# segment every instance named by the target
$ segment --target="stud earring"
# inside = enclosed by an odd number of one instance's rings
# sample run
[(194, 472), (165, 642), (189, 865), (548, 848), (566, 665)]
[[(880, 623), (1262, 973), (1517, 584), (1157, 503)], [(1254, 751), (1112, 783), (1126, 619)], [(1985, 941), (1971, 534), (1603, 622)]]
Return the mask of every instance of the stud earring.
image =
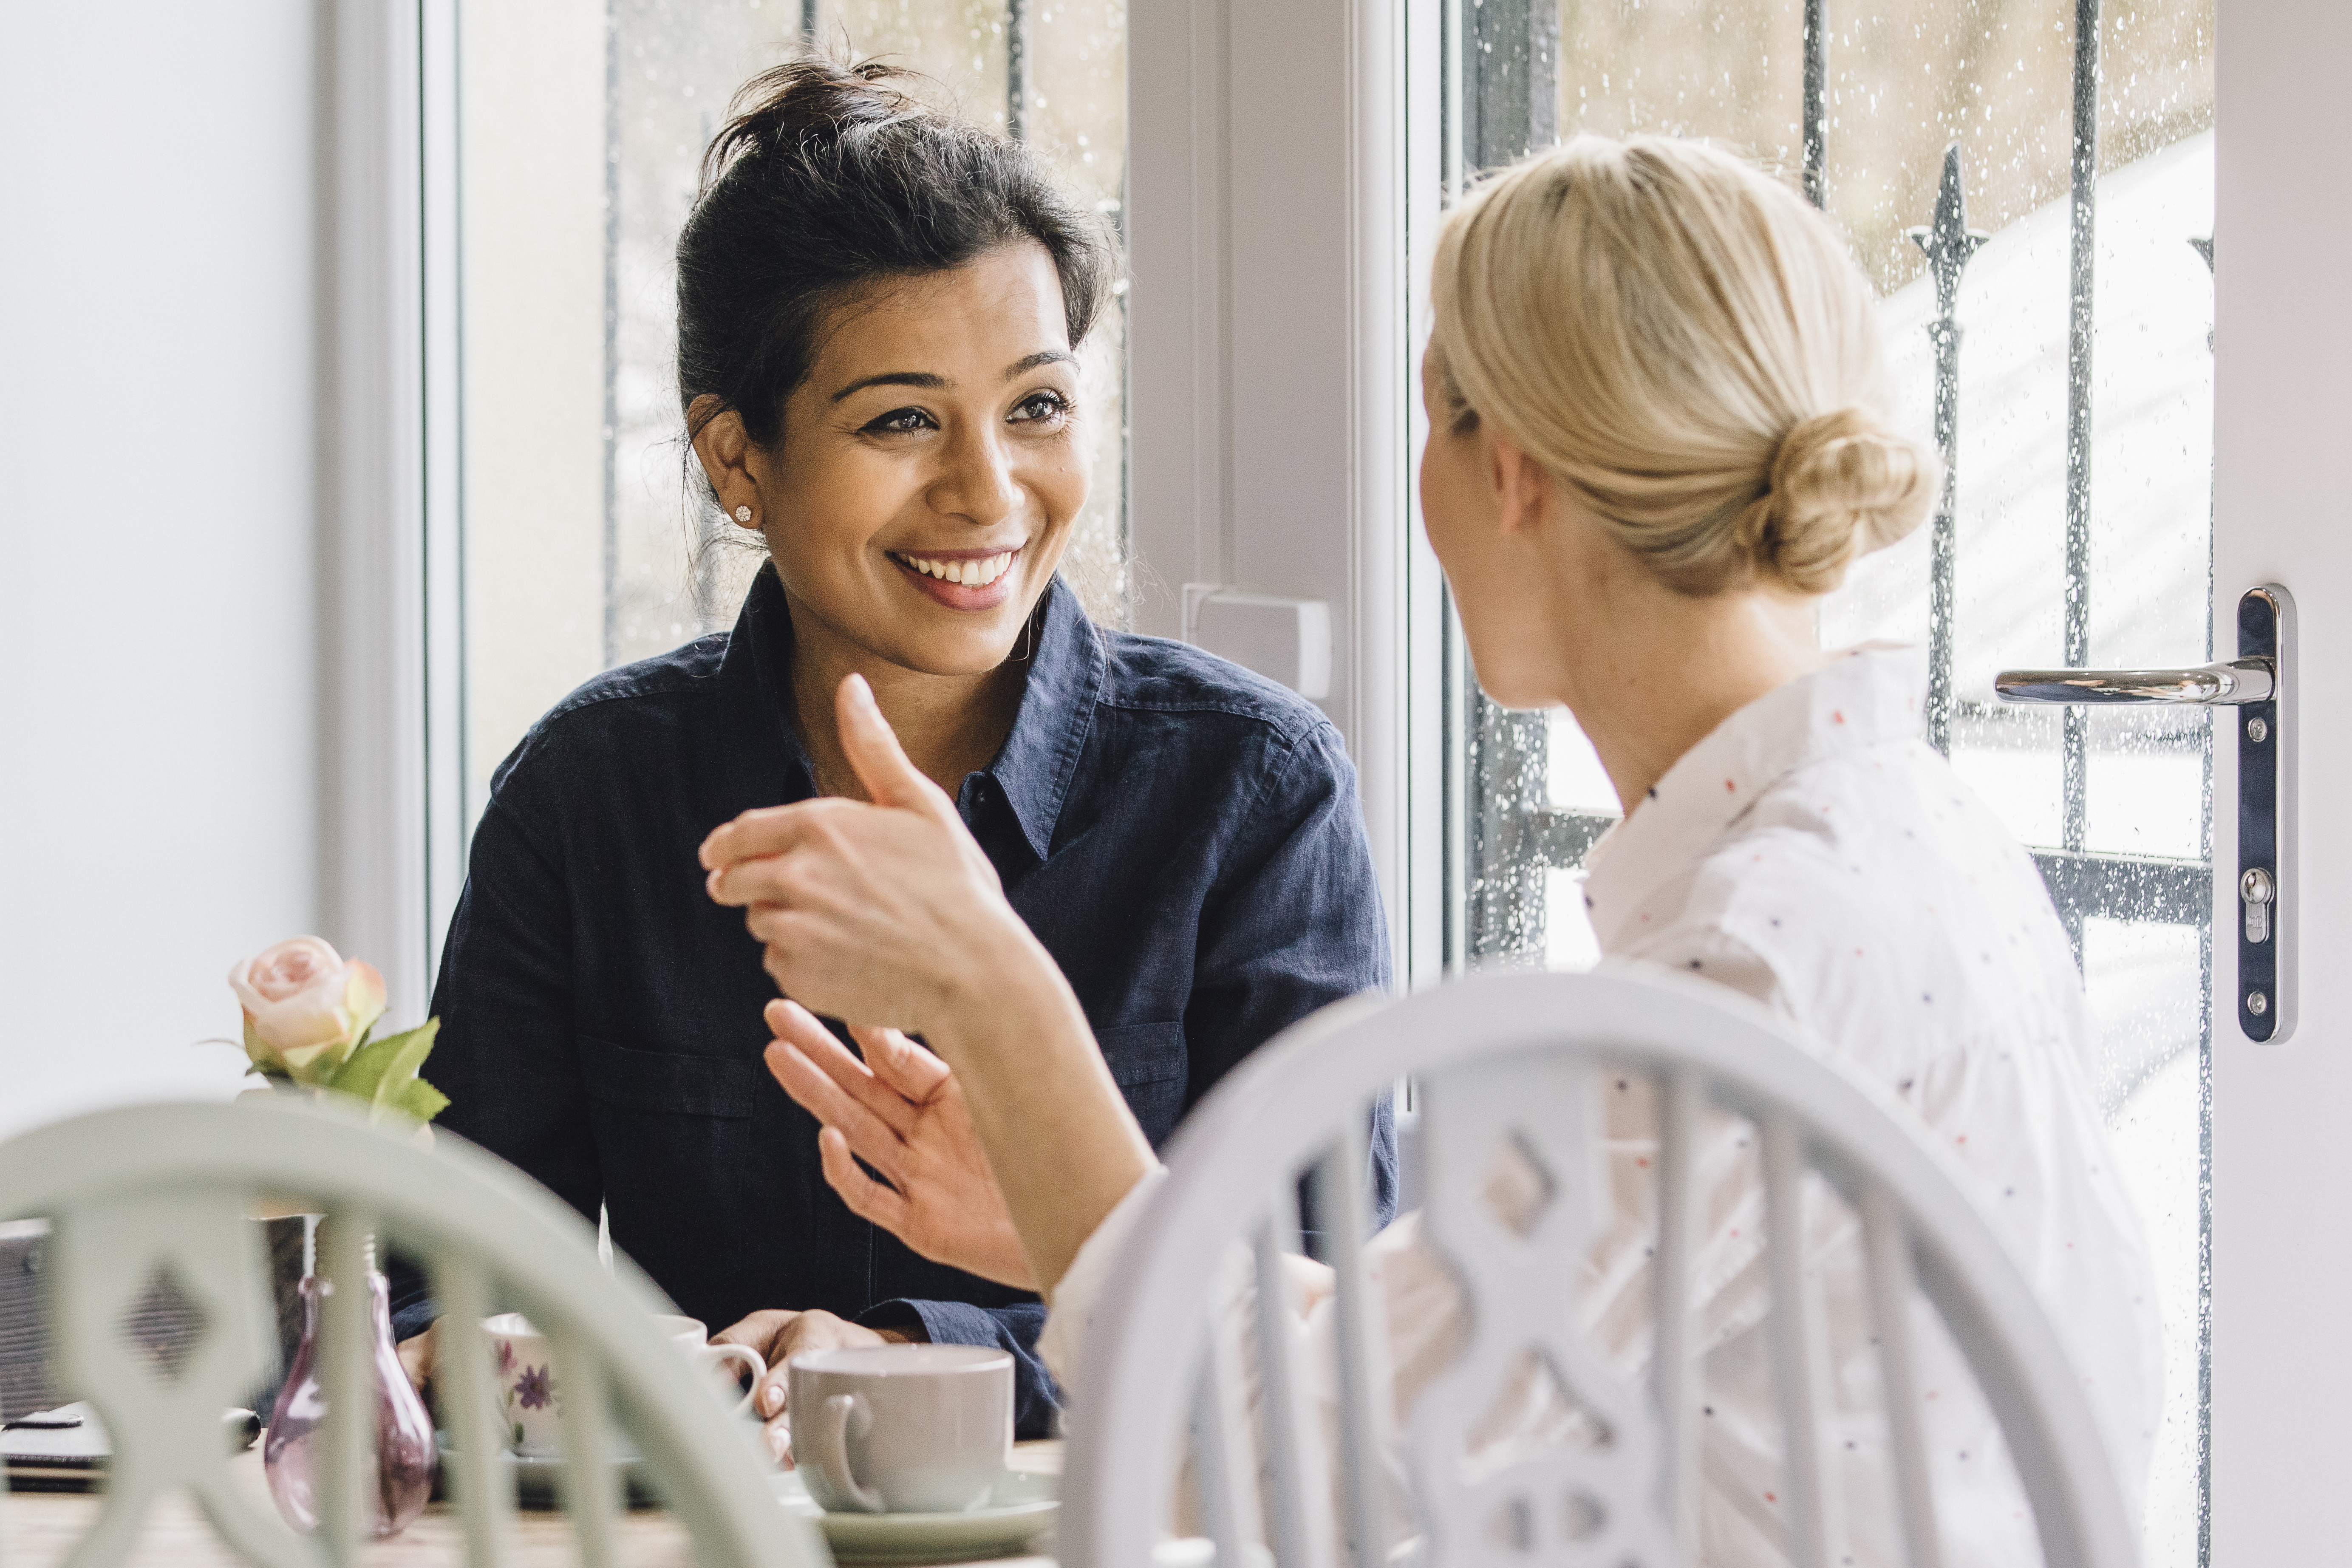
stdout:
[(747, 505), (739, 505), (732, 514), (735, 521), (741, 524), (748, 524), (752, 519), (752, 510)]

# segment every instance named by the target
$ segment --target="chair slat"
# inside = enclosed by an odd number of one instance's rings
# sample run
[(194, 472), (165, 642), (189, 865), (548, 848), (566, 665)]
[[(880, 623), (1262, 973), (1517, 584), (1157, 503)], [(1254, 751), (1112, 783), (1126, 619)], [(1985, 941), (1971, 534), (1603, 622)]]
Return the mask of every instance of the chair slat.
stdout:
[(328, 1216), (322, 1268), (331, 1288), (324, 1306), (320, 1355), (327, 1402), (319, 1487), (320, 1540), (330, 1562), (341, 1568), (355, 1563), (368, 1524), (366, 1475), (373, 1454), (376, 1411), (373, 1374), (372, 1268), (374, 1215), (353, 1205), (336, 1209)]
[(1862, 1192), (1861, 1205), (1869, 1290), (1876, 1331), (1881, 1376), (1895, 1465), (1896, 1495), (1909, 1568), (1940, 1568), (1940, 1545), (1932, 1487), (1926, 1465), (1926, 1443), (1911, 1328), (1910, 1307), (1916, 1286), (1906, 1227), (1885, 1186), (1873, 1181)]
[(1699, 1327), (1694, 1303), (1693, 1255), (1697, 1222), (1695, 1171), (1703, 1088), (1696, 1070), (1683, 1066), (1661, 1075), (1658, 1169), (1660, 1231), (1654, 1277), (1657, 1334), (1654, 1370), (1665, 1460), (1666, 1508), (1682, 1561), (1696, 1562), (1698, 1543), (1697, 1521), (1701, 1493), (1698, 1414), (1705, 1384), (1698, 1358)]
[(1356, 1568), (1380, 1568), (1386, 1561), (1381, 1510), (1383, 1492), (1381, 1455), (1388, 1442), (1392, 1418), (1383, 1307), (1366, 1277), (1363, 1248), (1370, 1232), (1369, 1130), (1363, 1118), (1351, 1118), (1339, 1142), (1314, 1167), (1314, 1189), (1318, 1215), (1326, 1228), (1335, 1276), (1340, 1454), (1349, 1557)]
[(1215, 1545), (1219, 1564), (1246, 1563), (1261, 1534), (1253, 1521), (1256, 1511), (1255, 1469), (1247, 1452), (1246, 1400), (1217, 1314), (1211, 1312), (1195, 1396), (1192, 1421), (1195, 1448), (1195, 1485), (1200, 1496), (1203, 1523)]
[(561, 1477), (563, 1498), (572, 1520), (582, 1568), (615, 1568), (614, 1522), (620, 1509), (619, 1487), (614, 1465), (609, 1398), (602, 1360), (583, 1336), (565, 1325), (546, 1329), (559, 1395), (563, 1463)]
[(1790, 1556), (1799, 1568), (1826, 1568), (1839, 1558), (1831, 1533), (1840, 1512), (1831, 1497), (1832, 1473), (1824, 1449), (1821, 1416), (1828, 1406), (1823, 1326), (1805, 1279), (1801, 1195), (1804, 1165), (1797, 1124), (1785, 1111), (1773, 1110), (1759, 1118), (1771, 1290), (1770, 1337), (1776, 1387), (1783, 1425)]
[(470, 1259), (449, 1258), (434, 1261), (436, 1293), (444, 1313), (437, 1329), (436, 1373), (456, 1438), (455, 1463), (448, 1477), (463, 1522), (469, 1568), (501, 1568), (509, 1560), (514, 1506), (511, 1486), (501, 1461), (506, 1436), (496, 1422), (488, 1362), (490, 1352), (480, 1324), (488, 1312), (488, 1292), (482, 1270)]
[(1306, 1397), (1294, 1337), (1295, 1312), (1284, 1256), (1298, 1249), (1296, 1184), (1288, 1180), (1277, 1184), (1265, 1217), (1255, 1233), (1255, 1256), (1262, 1395), (1270, 1476), (1273, 1544), (1278, 1568), (1329, 1568), (1331, 1562), (1330, 1489), (1311, 1402)]

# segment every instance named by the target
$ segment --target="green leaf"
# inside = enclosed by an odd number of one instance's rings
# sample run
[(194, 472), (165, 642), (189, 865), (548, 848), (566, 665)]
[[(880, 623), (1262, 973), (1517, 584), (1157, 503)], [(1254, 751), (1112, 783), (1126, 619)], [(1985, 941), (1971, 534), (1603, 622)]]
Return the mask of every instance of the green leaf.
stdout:
[(429, 1122), (449, 1105), (449, 1099), (428, 1082), (419, 1078), (410, 1078), (403, 1082), (394, 1092), (377, 1100), (373, 1114), (380, 1119), (388, 1110), (420, 1122)]
[(330, 1088), (369, 1102), (372, 1107), (383, 1106), (407, 1083), (417, 1081), (416, 1074), (432, 1049), (438, 1028), (438, 1019), (433, 1019), (415, 1029), (373, 1041), (352, 1054), (329, 1083)]

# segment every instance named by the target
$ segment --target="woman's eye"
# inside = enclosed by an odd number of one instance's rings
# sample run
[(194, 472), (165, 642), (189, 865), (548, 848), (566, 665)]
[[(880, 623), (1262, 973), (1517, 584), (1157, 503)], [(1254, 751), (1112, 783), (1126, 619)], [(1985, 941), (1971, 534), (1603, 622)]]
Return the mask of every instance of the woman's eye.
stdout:
[(1058, 393), (1043, 390), (1024, 399), (1014, 407), (1010, 417), (1012, 422), (1035, 422), (1055, 420), (1066, 415), (1069, 407), (1067, 401)]
[(869, 434), (894, 434), (911, 433), (936, 427), (929, 415), (919, 408), (907, 407), (889, 412), (870, 422), (864, 429)]

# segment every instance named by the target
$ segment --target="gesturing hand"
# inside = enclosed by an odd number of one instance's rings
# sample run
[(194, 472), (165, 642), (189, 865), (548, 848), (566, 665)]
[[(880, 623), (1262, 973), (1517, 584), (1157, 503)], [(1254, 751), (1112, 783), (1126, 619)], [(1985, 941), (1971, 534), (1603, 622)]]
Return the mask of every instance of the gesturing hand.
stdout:
[[(769, 1068), (788, 1095), (824, 1123), (818, 1141), (825, 1178), (853, 1213), (883, 1227), (924, 1257), (1015, 1288), (1035, 1289), (1029, 1263), (965, 1107), (961, 1089), (949, 1067), (895, 1030), (852, 1026), (852, 1034), (866, 1056), (861, 1063), (802, 1005), (782, 998), (767, 1005), (765, 1018), (776, 1037), (765, 1053)], [(889, 1185), (876, 1181), (856, 1164), (859, 1158), (883, 1174)]]
[(872, 804), (829, 797), (748, 811), (710, 833), (699, 851), (713, 900), (747, 908), (746, 927), (764, 946), (763, 965), (782, 992), (824, 1016), (888, 1022), (922, 1033), (954, 1016), (1009, 965), (1052, 965), (1003, 898), (996, 873), (945, 794), (908, 762), (861, 677), (845, 677), (835, 700), (840, 740)]

